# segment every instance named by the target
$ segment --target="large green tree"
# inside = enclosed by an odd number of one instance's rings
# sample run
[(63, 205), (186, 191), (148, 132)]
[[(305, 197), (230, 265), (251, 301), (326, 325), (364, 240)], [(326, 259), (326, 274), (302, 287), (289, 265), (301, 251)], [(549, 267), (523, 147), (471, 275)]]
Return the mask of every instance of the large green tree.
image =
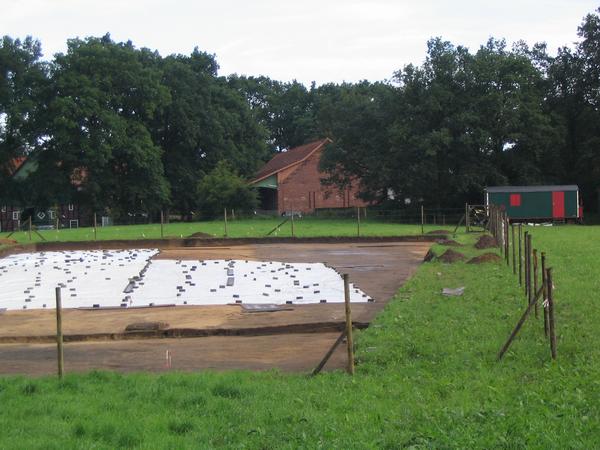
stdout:
[(28, 155), (36, 148), (43, 137), (43, 113), (45, 108), (46, 94), (48, 88), (47, 65), (41, 61), (41, 43), (28, 37), (22, 41), (5, 36), (0, 39), (0, 193), (4, 199), (15, 201), (19, 193), (14, 187), (9, 176), (14, 166), (13, 162), (15, 158)]
[(244, 178), (240, 177), (235, 169), (226, 161), (220, 161), (207, 175), (202, 178), (197, 187), (197, 192), (199, 208), (204, 217), (212, 218), (220, 216), (224, 213), (224, 208), (229, 211), (233, 209), (239, 213), (250, 213), (256, 208), (258, 203), (256, 190), (248, 185)]
[(243, 95), (250, 106), (256, 119), (268, 130), (269, 136), (268, 141), (272, 151), (279, 151), (301, 145), (309, 141), (320, 137), (315, 115), (314, 98), (314, 85), (310, 90), (297, 81), (289, 82), (279, 82), (263, 76), (259, 77), (247, 77), (234, 75), (229, 77), (229, 85)]
[[(53, 97), (49, 105), (49, 119), (47, 125), (48, 141), (40, 153), (40, 166), (36, 178), (46, 185), (47, 200), (70, 197), (94, 208), (110, 207), (117, 216), (139, 211), (156, 211), (169, 202), (169, 187), (164, 175), (161, 148), (153, 142), (148, 125), (159, 110), (170, 102), (169, 91), (161, 83), (161, 72), (152, 64), (144, 63), (149, 56), (138, 50), (130, 43), (114, 43), (107, 34), (101, 38), (74, 39), (69, 41), (67, 53), (56, 55), (52, 70)], [(73, 182), (76, 174), (79, 178)]]
[(215, 167), (220, 160), (228, 160), (242, 176), (250, 177), (267, 157), (266, 130), (256, 121), (250, 108), (241, 94), (229, 87), (226, 80), (217, 76), (218, 67), (214, 57), (196, 50), (190, 56), (174, 55), (166, 58), (161, 62), (162, 82), (169, 90), (172, 101), (153, 119), (152, 126), (155, 141), (164, 150), (163, 159), (166, 175), (172, 190), (172, 208), (185, 215), (190, 213), (198, 207), (196, 188), (198, 181)]

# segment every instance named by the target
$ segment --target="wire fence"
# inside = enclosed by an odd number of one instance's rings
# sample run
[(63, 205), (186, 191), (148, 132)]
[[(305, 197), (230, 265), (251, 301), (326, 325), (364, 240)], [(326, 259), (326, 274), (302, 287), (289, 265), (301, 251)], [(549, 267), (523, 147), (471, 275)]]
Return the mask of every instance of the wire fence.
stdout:
[(101, 214), (78, 212), (66, 217), (48, 217), (43, 220), (34, 219), (34, 215), (19, 218), (12, 223), (5, 222), (0, 237), (7, 243), (14, 241), (21, 243), (46, 241), (117, 240), (225, 237), (257, 237), (278, 236), (282, 237), (319, 236), (387, 236), (426, 233), (442, 228), (452, 231), (465, 224), (465, 208), (431, 208), (421, 207), (391, 210), (387, 209), (358, 207), (352, 208), (286, 212), (282, 215), (272, 211), (255, 211), (251, 213), (241, 213), (231, 209), (224, 209), (222, 216), (208, 220), (193, 215), (183, 216), (162, 211), (152, 214), (130, 214), (117, 219)]
[(541, 252), (533, 246), (533, 235), (528, 231), (524, 230), (523, 224), (511, 223), (506, 211), (501, 207), (490, 205), (488, 209), (488, 219), (487, 228), (500, 246), (507, 266), (512, 267), (513, 274), (518, 277), (518, 281), (523, 290), (526, 301), (526, 307), (508, 338), (497, 355), (498, 360), (502, 359), (515, 339), (525, 322), (533, 311), (536, 319), (540, 316), (539, 305), (541, 304), (544, 328), (544, 335), (549, 342), (552, 360), (557, 358), (557, 342), (555, 326), (555, 311), (553, 293), (554, 288), (553, 279), (553, 269), (549, 267), (545, 252)]

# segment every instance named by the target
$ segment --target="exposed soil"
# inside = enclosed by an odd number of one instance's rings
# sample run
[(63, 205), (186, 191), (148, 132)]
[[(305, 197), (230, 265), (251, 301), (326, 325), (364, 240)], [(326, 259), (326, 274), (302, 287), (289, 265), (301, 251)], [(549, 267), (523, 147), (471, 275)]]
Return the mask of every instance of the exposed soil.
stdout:
[(10, 239), (4, 238), (0, 238), (0, 245), (13, 245), (17, 243), (17, 241)]
[(444, 263), (453, 263), (461, 261), (463, 261), (467, 258), (463, 254), (454, 250), (450, 249), (448, 249), (442, 255), (438, 257), (438, 260)]
[[(63, 310), (63, 331), (65, 335), (67, 367), (77, 370), (104, 368), (116, 370), (162, 370), (165, 349), (173, 349), (174, 369), (189, 370), (208, 368), (228, 369), (235, 368), (260, 370), (276, 367), (286, 370), (311, 370), (339, 335), (344, 323), (344, 303), (327, 303), (310, 305), (291, 305), (292, 310), (247, 313), (238, 305), (204, 306), (91, 311), (68, 309)], [(206, 244), (202, 247), (172, 247), (162, 250), (157, 258), (196, 260), (203, 259), (238, 259), (262, 261), (323, 262), (341, 273), (349, 273), (351, 281), (373, 298), (375, 302), (351, 304), (353, 320), (357, 325), (369, 323), (401, 286), (417, 269), (431, 244), (427, 242), (409, 242), (389, 241), (383, 246), (376, 240), (343, 243), (333, 243), (274, 243), (235, 245), (234, 241), (221, 246)], [(55, 363), (55, 347), (48, 343), (54, 339), (56, 320), (52, 310), (30, 310), (26, 311), (8, 311), (0, 315), (0, 342), (8, 343), (0, 346), (0, 373), (51, 373)], [(126, 326), (139, 322), (167, 322), (169, 329), (150, 331), (143, 335), (125, 332)], [(69, 347), (77, 351), (75, 359), (69, 362)], [(166, 338), (138, 340), (142, 337)], [(74, 342), (89, 339), (97, 342)]]
[(437, 244), (445, 246), (463, 246), (463, 244), (461, 244), (454, 240), (450, 239), (440, 239), (436, 240), (436, 242)]
[(498, 247), (498, 244), (495, 238), (489, 235), (482, 235), (477, 241), (474, 246), (478, 249), (485, 249)]
[[(182, 371), (243, 369), (248, 370), (267, 370), (275, 368), (285, 371), (309, 372), (318, 364), (326, 352), (338, 338), (339, 332), (328, 333), (290, 334), (274, 336), (239, 337), (235, 336), (180, 339), (164, 339), (67, 343), (64, 347), (65, 372), (81, 372), (96, 369), (105, 369), (123, 372), (141, 371), (162, 372), (173, 370)], [(47, 375), (56, 373), (56, 344), (0, 344), (0, 374), (13, 374)], [(342, 369), (346, 362), (346, 345), (339, 345), (323, 370)], [(172, 357), (172, 365), (170, 369), (166, 367), (166, 353), (168, 349)]]
[(478, 256), (470, 259), (467, 263), (470, 264), (494, 263), (501, 262), (502, 258), (496, 254), (494, 253), (485, 253), (483, 254)]
[(214, 238), (214, 236), (210, 234), (202, 232), (196, 232), (189, 237), (194, 238)]
[(446, 235), (451, 234), (451, 232), (447, 230), (445, 230), (439, 229), (441, 230), (435, 230), (427, 232), (426, 234), (435, 235)]

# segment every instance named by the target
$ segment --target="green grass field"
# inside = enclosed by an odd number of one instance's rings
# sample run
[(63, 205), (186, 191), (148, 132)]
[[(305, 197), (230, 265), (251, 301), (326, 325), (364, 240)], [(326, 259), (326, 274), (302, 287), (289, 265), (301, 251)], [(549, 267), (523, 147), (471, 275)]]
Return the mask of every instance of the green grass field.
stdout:
[[(357, 236), (358, 228), (356, 221), (351, 219), (336, 219), (303, 218), (294, 220), (294, 235), (298, 237), (306, 237)], [(142, 239), (157, 239), (161, 237), (160, 223), (146, 225), (118, 225), (106, 227), (98, 227), (96, 238), (100, 240), (108, 240), (121, 239), (127, 240)], [(195, 233), (201, 232), (217, 237), (223, 237), (225, 234), (224, 221), (205, 221), (203, 222), (182, 222), (165, 224), (163, 232), (165, 238), (181, 238), (190, 236)], [(245, 237), (264, 237), (282, 222), (282, 218), (278, 218), (236, 220), (228, 222), (227, 236), (232, 238)], [(388, 236), (413, 235), (421, 233), (421, 226), (401, 224), (368, 220), (362, 220), (360, 230), (362, 236)], [(40, 236), (49, 241), (81, 241), (94, 240), (94, 228), (89, 228), (51, 230), (39, 231), (40, 235), (35, 233), (31, 233), (31, 242), (39, 242), (43, 240)], [(278, 229), (270, 236), (288, 237), (292, 236), (291, 223), (290, 220)], [(30, 242), (29, 232), (23, 231), (12, 234), (10, 238), (22, 243)], [(439, 225), (425, 225), (425, 232), (442, 228), (453, 230), (456, 225), (448, 225), (444, 227)], [(7, 238), (10, 233), (0, 233), (0, 238)]]
[[(352, 378), (341, 372), (325, 373), (313, 378), (279, 373), (217, 372), (124, 375), (108, 372), (68, 375), (62, 383), (51, 377), (36, 379), (21, 377), (0, 377), (0, 448), (79, 448), (83, 449), (144, 448), (310, 448), (410, 448), (593, 449), (600, 444), (600, 305), (596, 297), (600, 287), (600, 227), (567, 226), (532, 229), (534, 247), (547, 252), (549, 265), (554, 268), (558, 349), (558, 361), (552, 362), (541, 319), (531, 317), (501, 364), (496, 361), (496, 354), (526, 305), (513, 272), (502, 264), (481, 265), (426, 263), (398, 293), (370, 328), (357, 335), (357, 375)], [(467, 287), (463, 297), (444, 297), (439, 294), (442, 287)], [(459, 235), (458, 239), (471, 245), (474, 236)], [(471, 247), (458, 249), (472, 255), (483, 253)], [(444, 247), (433, 247), (438, 254)]]

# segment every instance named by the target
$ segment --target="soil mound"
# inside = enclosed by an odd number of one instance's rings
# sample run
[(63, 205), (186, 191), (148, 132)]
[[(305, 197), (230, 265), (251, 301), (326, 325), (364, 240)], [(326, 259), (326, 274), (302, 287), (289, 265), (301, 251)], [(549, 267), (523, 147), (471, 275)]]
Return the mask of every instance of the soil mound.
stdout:
[(15, 240), (3, 238), (0, 238), (0, 245), (12, 245), (17, 243), (17, 241)]
[(501, 262), (502, 258), (496, 254), (494, 253), (485, 253), (483, 254), (478, 256), (470, 259), (467, 263), (470, 264), (494, 263)]
[(423, 260), (425, 262), (429, 262), (436, 258), (436, 254), (430, 249), (425, 256)]
[(495, 238), (489, 235), (482, 235), (475, 244), (476, 249), (484, 249), (498, 247), (498, 244)]
[(463, 245), (454, 240), (450, 239), (438, 239), (440, 240), (436, 240), (436, 243), (440, 245), (449, 246), (461, 246)]
[(426, 234), (433, 235), (447, 235), (451, 233), (450, 231), (446, 230), (445, 230), (439, 229), (441, 230), (435, 230), (427, 232)]
[(452, 263), (465, 260), (467, 258), (463, 254), (454, 250), (450, 249), (449, 249), (439, 257), (438, 260), (444, 263)]
[(202, 232), (198, 232), (193, 234), (189, 237), (196, 238), (213, 238), (214, 236), (210, 234)]

